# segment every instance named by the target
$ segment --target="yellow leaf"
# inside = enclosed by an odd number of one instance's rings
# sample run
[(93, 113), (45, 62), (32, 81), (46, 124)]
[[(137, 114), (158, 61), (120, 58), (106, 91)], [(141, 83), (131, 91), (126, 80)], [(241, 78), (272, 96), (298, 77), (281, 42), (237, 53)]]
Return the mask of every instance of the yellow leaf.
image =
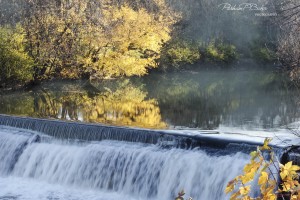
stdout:
[(268, 200), (276, 200), (277, 198), (278, 197), (274, 194), (270, 194), (272, 195), (268, 196)]
[(289, 179), (287, 180), (291, 180), (295, 178), (296, 172), (297, 171), (300, 169), (300, 167), (296, 165), (292, 165), (292, 161), (291, 161), (287, 163), (283, 166), (284, 165), (280, 165), (280, 172), (281, 170), (280, 175), (282, 180)]
[(244, 187), (240, 187), (239, 190), (241, 195), (245, 195), (249, 194), (251, 186), (246, 186)]
[(253, 160), (251, 160), (251, 162), (244, 167), (244, 173), (248, 173), (252, 171), (254, 169), (256, 171), (259, 169), (260, 165), (260, 163)]
[(282, 184), (282, 189), (283, 187), (282, 191), (286, 192), (290, 191), (291, 187), (290, 183), (285, 182), (285, 183)]
[(292, 195), (291, 200), (297, 200), (297, 195)]
[(292, 167), (292, 161), (288, 162), (287, 164), (285, 164), (284, 168), (288, 170)]
[(261, 176), (259, 178), (258, 183), (259, 185), (263, 185), (267, 183), (268, 181), (268, 173), (266, 172), (261, 172)]
[(291, 170), (292, 171), (299, 171), (300, 169), (300, 167), (296, 165), (292, 165)]
[(227, 184), (227, 186), (225, 190), (226, 194), (233, 191), (236, 181), (237, 183), (237, 178), (236, 178), (232, 180)]
[(253, 168), (250, 170), (251, 171), (247, 173), (243, 176), (241, 178), (242, 183), (245, 184), (253, 180), (256, 172), (256, 170), (257, 169)]
[(240, 191), (237, 192), (231, 195), (230, 200), (236, 200), (239, 195), (240, 197)]
[(269, 138), (266, 138), (264, 141), (264, 143), (262, 147), (259, 148), (262, 150), (269, 150), (272, 148), (270, 147), (269, 146), (269, 142), (273, 139)]
[(280, 175), (281, 179), (285, 179), (288, 175), (288, 171), (286, 170), (282, 170), (284, 171), (280, 172)]
[(233, 191), (234, 189), (234, 185), (232, 184), (228, 185), (230, 184), (228, 184), (225, 190), (226, 195), (227, 194)]
[(254, 151), (250, 153), (251, 157), (251, 159), (254, 159), (258, 157), (259, 153), (260, 152)]

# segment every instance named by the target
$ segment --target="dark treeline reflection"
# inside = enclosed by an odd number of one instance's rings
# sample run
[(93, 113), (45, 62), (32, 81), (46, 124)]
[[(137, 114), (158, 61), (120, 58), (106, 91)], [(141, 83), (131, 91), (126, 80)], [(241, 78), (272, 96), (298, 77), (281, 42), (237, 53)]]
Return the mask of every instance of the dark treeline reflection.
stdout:
[(181, 73), (176, 73), (165, 75), (153, 75), (144, 79), (145, 84), (150, 98), (155, 98), (158, 100), (162, 118), (169, 126), (181, 126), (195, 128), (210, 129), (214, 129), (220, 126), (225, 126), (251, 128), (274, 128), (292, 123), (298, 120), (300, 116), (299, 107), (300, 94), (296, 88), (291, 85), (284, 76), (273, 73), (269, 71), (225, 71), (188, 71)]
[(29, 93), (17, 92), (0, 96), (0, 112), (7, 114), (80, 121), (150, 128), (164, 128), (178, 126), (206, 129), (214, 129), (220, 126), (227, 126), (253, 128), (274, 128), (292, 123), (299, 120), (299, 92), (285, 81), (285, 77), (280, 76), (268, 71), (188, 71), (165, 74), (153, 74), (142, 79), (138, 78), (95, 82), (90, 83), (82, 81), (73, 82), (67, 81), (57, 81), (47, 82), (33, 89)]

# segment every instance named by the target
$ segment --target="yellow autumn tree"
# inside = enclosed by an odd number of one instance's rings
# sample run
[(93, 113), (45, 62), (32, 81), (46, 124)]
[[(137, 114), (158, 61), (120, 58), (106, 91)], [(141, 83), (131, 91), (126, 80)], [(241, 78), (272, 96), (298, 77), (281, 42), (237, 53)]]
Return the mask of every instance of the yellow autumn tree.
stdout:
[(35, 61), (35, 73), (34, 75), (35, 79), (41, 79), (56, 76), (66, 78), (80, 78), (82, 71), (77, 60), (77, 56), (81, 53), (79, 31), (85, 27), (86, 20), (84, 11), (86, 4), (76, 0), (70, 1), (59, 1), (59, 3), (52, 1), (45, 1), (33, 0), (28, 2), (30, 9), (25, 9), (28, 13), (23, 14), (26, 16), (22, 23), (26, 33), (27, 41), (27, 50), (29, 54)]
[(101, 78), (107, 78), (123, 76), (144, 75), (147, 73), (147, 69), (157, 67), (156, 61), (160, 56), (162, 46), (170, 39), (173, 25), (179, 19), (179, 15), (172, 11), (170, 7), (166, 4), (166, 0), (152, 0), (147, 3), (140, 1), (135, 2), (123, 0), (118, 1), (110, 0), (95, 0), (79, 1), (81, 0), (58, 1), (30, 0), (28, 4), (26, 11), (23, 24), (28, 40), (28, 50), (29, 54), (34, 60), (36, 64), (35, 75), (39, 80), (45, 77), (59, 76), (65, 78), (79, 78), (83, 76), (89, 76)]
[(84, 42), (94, 49), (88, 54), (81, 58), (87, 71), (95, 76), (108, 78), (112, 77), (137, 75), (139, 76), (147, 74), (147, 68), (153, 68), (157, 67), (156, 61), (160, 56), (162, 47), (171, 37), (172, 26), (178, 18), (178, 15), (166, 15), (166, 6), (164, 0), (156, 1), (158, 7), (162, 8), (162, 11), (157, 13), (151, 13), (145, 8), (132, 8), (129, 4), (125, 3), (120, 6), (113, 5), (111, 1), (106, 1), (104, 8), (100, 10), (102, 18), (101, 19), (101, 28), (97, 30), (93, 34), (93, 28), (90, 28), (89, 33), (85, 33), (82, 35), (88, 35), (92, 34), (97, 36), (96, 38), (89, 36), (85, 38)]
[[(266, 138), (262, 147), (258, 147), (256, 151), (251, 152), (251, 159), (249, 164), (244, 167), (244, 172), (242, 175), (238, 176), (227, 184), (225, 191), (227, 193), (232, 193), (229, 200), (275, 200), (279, 197), (285, 200), (300, 200), (300, 191), (299, 176), (296, 172), (300, 170), (300, 167), (292, 164), (292, 160), (284, 165), (280, 163), (276, 158), (272, 149), (269, 145), (270, 139)], [(260, 187), (260, 196), (256, 197), (252, 197), (250, 194), (251, 188), (251, 184), (254, 180), (257, 175), (259, 177), (257, 183)], [(277, 186), (279, 185), (279, 181), (274, 173), (272, 172), (271, 167), (277, 168), (278, 164), (279, 167), (281, 183), (279, 189)], [(268, 154), (270, 158), (269, 160), (265, 159), (266, 155), (263, 155), (263, 152)]]

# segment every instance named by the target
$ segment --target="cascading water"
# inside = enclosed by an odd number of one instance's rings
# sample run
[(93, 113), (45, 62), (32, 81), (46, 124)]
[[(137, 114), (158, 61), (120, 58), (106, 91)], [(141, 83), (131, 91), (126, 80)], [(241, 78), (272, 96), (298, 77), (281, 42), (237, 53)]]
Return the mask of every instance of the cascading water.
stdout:
[(0, 135), (0, 156), (1, 160), (0, 169), (0, 199), (109, 199), (113, 200), (122, 199), (159, 199), (172, 200), (178, 191), (184, 188), (187, 194), (198, 200), (217, 199), (223, 200), (228, 198), (223, 191), (227, 182), (241, 172), (242, 168), (249, 158), (245, 153), (234, 153), (227, 155), (210, 154), (200, 149), (188, 150), (174, 148), (164, 149), (157, 145), (106, 140), (98, 142), (66, 142), (52, 138), (46, 140), (42, 137), (38, 140), (34, 133), (20, 129), (4, 127), (2, 125)]
[(6, 175), (8, 173), (12, 170), (14, 165), (17, 161), (18, 157), (18, 154), (20, 154), (27, 142), (29, 138), (23, 135), (19, 135), (15, 134), (15, 137), (11, 137), (13, 136), (6, 131), (9, 129), (2, 129), (0, 132), (0, 139), (1, 137), (0, 144), (0, 161), (1, 159), (0, 166), (0, 174)]

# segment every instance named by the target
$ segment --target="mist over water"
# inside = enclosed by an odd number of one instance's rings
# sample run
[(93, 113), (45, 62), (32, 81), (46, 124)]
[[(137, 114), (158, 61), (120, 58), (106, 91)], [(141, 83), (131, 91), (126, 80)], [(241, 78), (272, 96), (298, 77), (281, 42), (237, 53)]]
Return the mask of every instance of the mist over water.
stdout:
[[(273, 23), (265, 23), (268, 22), (272, 22), (274, 17), (261, 17), (254, 15), (258, 13), (270, 13), (281, 14), (276, 12), (276, 7), (273, 0), (189, 0), (182, 1), (180, 0), (173, 0), (168, 2), (168, 5), (181, 14), (182, 20), (179, 27), (178, 36), (183, 39), (193, 40), (202, 43), (207, 43), (216, 39), (224, 39), (228, 42), (233, 44), (245, 53), (249, 51), (249, 45), (257, 40), (267, 38), (273, 41), (276, 37), (277, 31)], [(28, 9), (29, 3), (25, 0), (0, 0), (0, 11), (1, 15), (0, 24), (15, 24), (21, 22), (24, 10)], [(242, 11), (233, 11), (227, 10), (222, 6), (226, 3), (238, 7), (241, 5), (250, 4), (255, 4), (259, 8), (264, 7), (268, 10), (263, 11), (246, 9)], [(144, 4), (151, 8), (151, 1), (141, 3)]]
[[(180, 29), (181, 33), (180, 37), (200, 42), (207, 43), (215, 39), (222, 39), (237, 46), (240, 51), (241, 49), (244, 53), (249, 52), (251, 43), (264, 38), (269, 38), (272, 42), (276, 37), (277, 31), (274, 24), (265, 22), (270, 21), (276, 17), (260, 17), (255, 14), (262, 13), (272, 13), (277, 14), (275, 7), (274, 1), (270, 0), (199, 0), (186, 0), (188, 1), (175, 0), (168, 3), (176, 10), (182, 13), (183, 17), (183, 27)], [(225, 3), (233, 7), (238, 8), (246, 8), (243, 10), (238, 11), (232, 10), (228, 10), (224, 8)], [(258, 10), (247, 8), (250, 4), (257, 6), (258, 9), (264, 8), (267, 10)]]

